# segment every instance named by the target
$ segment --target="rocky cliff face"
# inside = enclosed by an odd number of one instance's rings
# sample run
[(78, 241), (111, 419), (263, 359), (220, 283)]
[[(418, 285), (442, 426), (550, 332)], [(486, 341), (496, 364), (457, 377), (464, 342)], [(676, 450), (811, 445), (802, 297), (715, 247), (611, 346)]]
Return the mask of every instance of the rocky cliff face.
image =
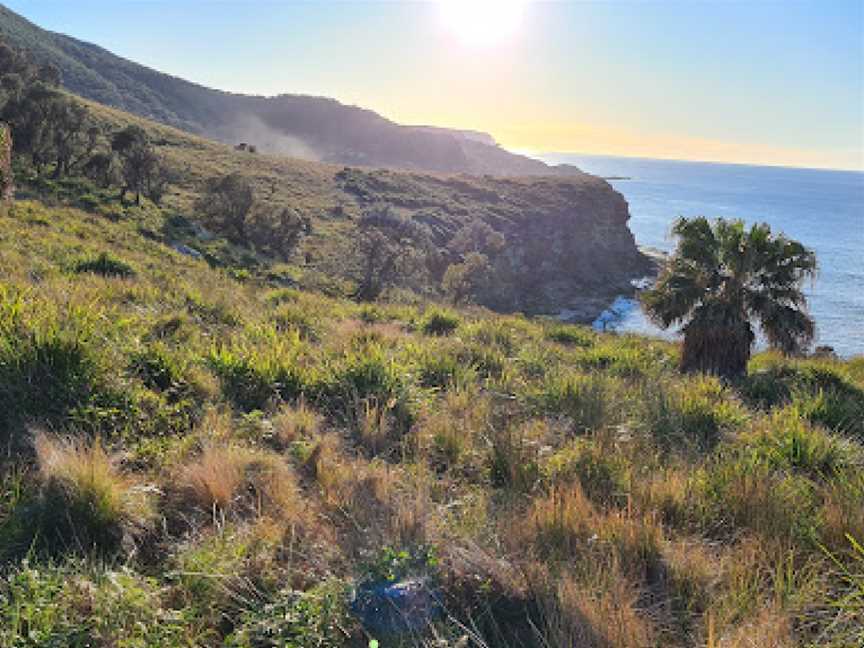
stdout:
[(632, 279), (643, 275), (650, 270), (650, 263), (639, 251), (627, 223), (630, 217), (627, 202), (607, 182), (589, 176), (576, 183), (563, 180), (540, 180), (528, 183), (523, 196), (534, 199), (519, 218), (505, 227), (505, 235), (512, 244), (498, 266), (513, 288), (498, 307), (535, 313), (557, 314), (562, 311), (570, 311), (570, 319), (592, 321), (614, 295), (630, 292)]
[(557, 315), (562, 311), (570, 311), (570, 320), (592, 321), (616, 295), (632, 291), (630, 281), (650, 271), (651, 263), (638, 249), (627, 224), (630, 217), (628, 206), (622, 195), (602, 179), (580, 172), (568, 177), (538, 177), (512, 178), (420, 175), (352, 169), (338, 173), (341, 190), (353, 198), (361, 209), (365, 203), (389, 204), (392, 209), (427, 225), (438, 247), (446, 248), (457, 231), (466, 224), (481, 221), (502, 235), (506, 242), (503, 250), (492, 258), (494, 278), (483, 303), (497, 310)]

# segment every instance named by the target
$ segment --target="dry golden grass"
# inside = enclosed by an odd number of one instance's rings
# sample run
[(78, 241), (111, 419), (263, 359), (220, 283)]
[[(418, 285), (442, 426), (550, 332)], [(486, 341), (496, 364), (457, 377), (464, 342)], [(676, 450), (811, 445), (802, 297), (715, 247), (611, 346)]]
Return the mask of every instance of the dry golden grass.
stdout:
[(215, 509), (227, 510), (233, 503), (244, 480), (244, 473), (249, 461), (247, 453), (236, 448), (230, 447), (206, 445), (196, 461), (185, 466), (179, 474), (177, 483), (193, 503), (205, 510)]
[(540, 599), (543, 623), (538, 631), (543, 646), (591, 648), (643, 648), (654, 645), (654, 630), (650, 621), (637, 611), (638, 593), (624, 577), (611, 581), (607, 588), (586, 587), (570, 576), (564, 576)]
[(275, 518), (292, 519), (298, 516), (303, 506), (299, 502), (296, 480), (290, 467), (278, 455), (236, 446), (206, 444), (197, 459), (181, 468), (176, 478), (177, 489), (181, 497), (201, 510), (224, 514), (231, 512), (242, 514), (266, 515)]
[(707, 648), (791, 648), (799, 644), (794, 638), (791, 620), (783, 611), (772, 607), (766, 607), (761, 609), (752, 617), (746, 621), (732, 627), (717, 640), (708, 643)]
[(399, 440), (395, 438), (393, 418), (387, 403), (381, 403), (375, 398), (358, 399), (355, 405), (354, 422), (360, 442), (372, 455), (377, 455), (394, 449)]
[(437, 408), (427, 410), (414, 431), (414, 440), (417, 452), (422, 455), (431, 454), (434, 460), (448, 466), (460, 465), (464, 468), (471, 467), (476, 460), (476, 453), (483, 437), (487, 432), (491, 407), (488, 396), (481, 394), (475, 386), (450, 388), (443, 395)]
[(554, 489), (550, 494), (536, 498), (526, 515), (517, 514), (511, 518), (509, 535), (523, 546), (533, 546), (536, 554), (551, 560), (570, 562), (583, 562), (587, 568), (601, 569), (610, 564), (617, 565), (628, 576), (639, 581), (652, 577), (660, 558), (660, 549), (663, 542), (663, 530), (652, 516), (616, 510), (598, 511), (576, 483), (566, 488)]
[(272, 420), (274, 435), (280, 446), (286, 447), (301, 438), (312, 439), (319, 435), (323, 420), (321, 415), (307, 405), (305, 399), (300, 398), (295, 406), (283, 405)]
[[(121, 471), (118, 458), (109, 454), (98, 438), (89, 443), (72, 437), (59, 437), (40, 431), (35, 434), (33, 440), (43, 494), (43, 524), (47, 525), (45, 532), (50, 536), (55, 534), (75, 536), (65, 540), (73, 541), (85, 549), (88, 544), (108, 550), (144, 530), (153, 519), (154, 512), (151, 489)], [(63, 540), (51, 537), (48, 542)]]

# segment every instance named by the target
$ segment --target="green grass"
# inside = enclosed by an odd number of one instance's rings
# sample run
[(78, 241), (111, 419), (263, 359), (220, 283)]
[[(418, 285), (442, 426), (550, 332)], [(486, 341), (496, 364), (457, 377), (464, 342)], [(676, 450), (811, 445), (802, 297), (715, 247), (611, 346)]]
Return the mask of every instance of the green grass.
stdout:
[[(241, 281), (223, 265), (182, 256), (141, 229), (159, 230), (158, 215), (142, 210), (115, 220), (71, 208), (23, 200), (0, 217), (0, 423), (5, 451), (0, 466), (0, 644), (14, 646), (71, 645), (168, 646), (369, 645), (350, 603), (351, 587), (379, 573), (382, 546), (411, 557), (430, 548), (436, 557), (434, 592), (447, 605), (431, 626), (392, 640), (392, 645), (430, 646), (437, 636), (454, 645), (466, 634), (478, 646), (539, 648), (577, 639), (591, 645), (652, 646), (745, 645), (739, 633), (745, 626), (762, 645), (848, 645), (861, 625), (860, 552), (846, 537), (864, 538), (864, 448), (855, 415), (864, 384), (861, 360), (786, 359), (767, 354), (754, 358), (748, 378), (736, 384), (676, 373), (676, 346), (654, 340), (606, 334), (483, 310), (389, 302), (362, 305), (302, 288), (277, 288), (257, 278)], [(125, 279), (69, 269), (106, 249), (136, 272)], [(72, 441), (33, 446), (33, 434), (42, 428)]]

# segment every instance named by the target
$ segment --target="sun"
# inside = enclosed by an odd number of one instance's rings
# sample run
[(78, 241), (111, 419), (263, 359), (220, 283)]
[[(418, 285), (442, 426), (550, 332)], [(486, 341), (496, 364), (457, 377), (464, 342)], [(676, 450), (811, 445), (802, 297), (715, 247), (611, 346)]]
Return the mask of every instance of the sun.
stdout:
[(487, 47), (496, 45), (514, 36), (522, 23), (526, 0), (439, 0), (443, 22), (447, 29), (465, 44), (478, 47)]

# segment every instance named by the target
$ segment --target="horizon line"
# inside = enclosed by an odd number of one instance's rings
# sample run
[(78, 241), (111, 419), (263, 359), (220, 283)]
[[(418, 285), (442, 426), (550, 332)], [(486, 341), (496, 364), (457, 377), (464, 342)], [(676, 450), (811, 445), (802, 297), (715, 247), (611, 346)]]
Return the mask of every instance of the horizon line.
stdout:
[(539, 156), (567, 156), (621, 158), (631, 160), (659, 161), (719, 165), (756, 167), (818, 171), (828, 171), (864, 174), (864, 165), (858, 168), (828, 167), (830, 166), (819, 167), (790, 164), (769, 164), (749, 162), (737, 162), (688, 158), (662, 157), (664, 156), (629, 155), (606, 153), (593, 153), (573, 151), (539, 151), (531, 149), (512, 149), (502, 146), (501, 148), (511, 153), (523, 155), (550, 164)]

